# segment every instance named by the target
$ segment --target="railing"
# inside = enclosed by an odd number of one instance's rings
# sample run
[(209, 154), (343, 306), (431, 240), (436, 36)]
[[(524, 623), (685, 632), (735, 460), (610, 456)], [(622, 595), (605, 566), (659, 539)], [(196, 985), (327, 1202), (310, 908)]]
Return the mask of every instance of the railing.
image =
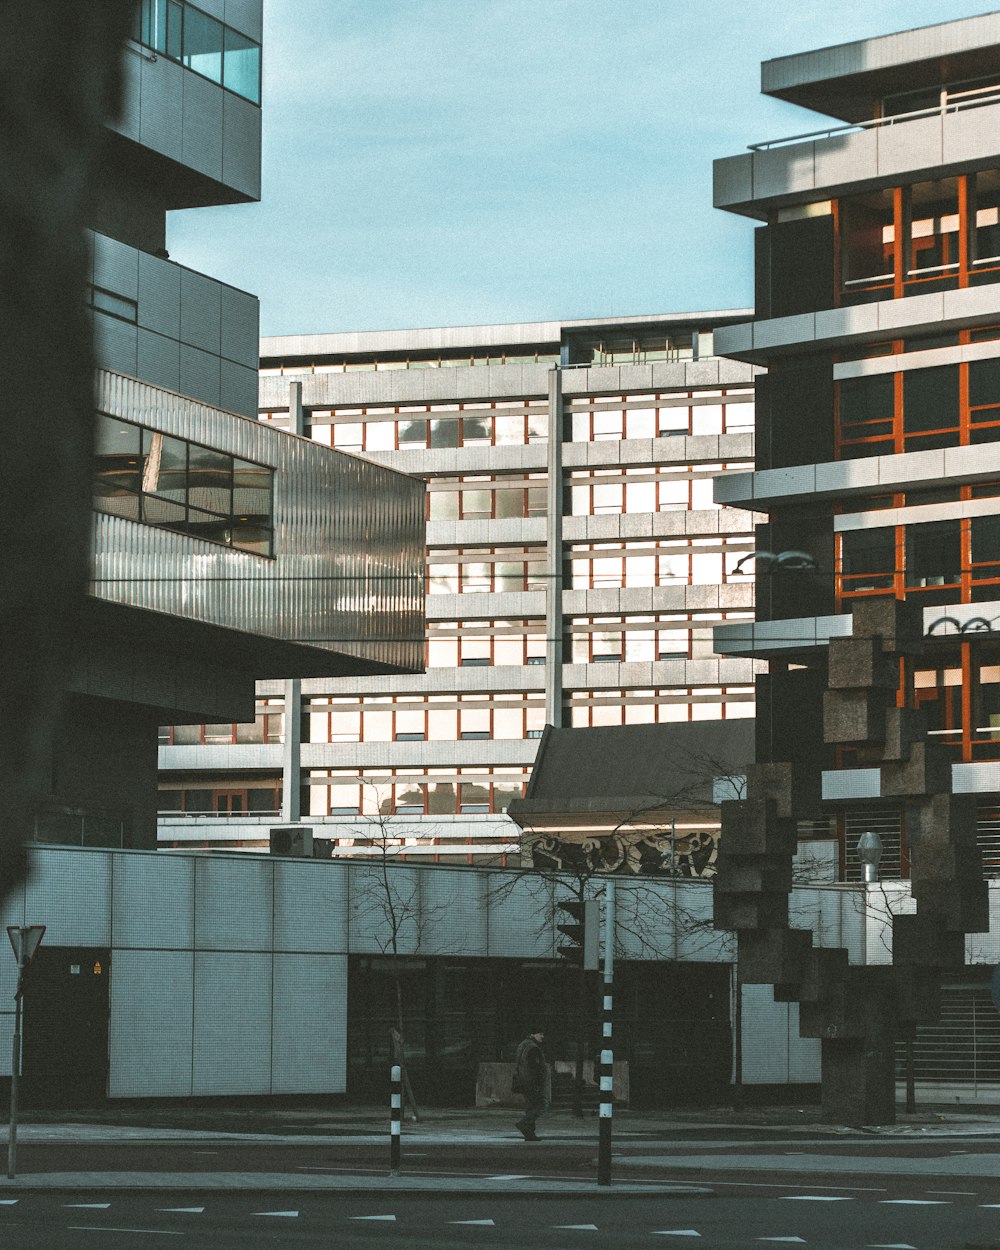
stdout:
[(758, 152), (812, 139), (823, 139), (839, 134), (855, 133), (908, 121), (1000, 102), (1000, 86), (971, 92), (964, 96), (947, 99), (943, 105), (854, 123), (850, 123), (749, 145), (748, 150)]

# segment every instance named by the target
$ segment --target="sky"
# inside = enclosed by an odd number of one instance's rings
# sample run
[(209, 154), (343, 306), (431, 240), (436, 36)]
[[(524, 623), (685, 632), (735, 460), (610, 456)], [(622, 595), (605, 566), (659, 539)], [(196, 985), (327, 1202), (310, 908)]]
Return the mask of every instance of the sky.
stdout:
[(752, 303), (752, 222), (711, 208), (711, 161), (743, 151), (747, 144), (809, 131), (827, 124), (818, 114), (759, 95), (759, 64), (769, 58), (990, 11), (989, 5), (958, 0), (484, 0), (264, 0), (262, 203), (171, 213), (167, 241), (172, 258), (260, 296), (262, 334), (272, 335), (635, 315), (743, 307)]

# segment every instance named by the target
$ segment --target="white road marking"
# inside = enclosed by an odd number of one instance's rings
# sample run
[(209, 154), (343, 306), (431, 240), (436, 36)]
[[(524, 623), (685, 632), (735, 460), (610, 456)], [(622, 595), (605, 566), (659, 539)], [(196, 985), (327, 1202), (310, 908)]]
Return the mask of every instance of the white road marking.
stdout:
[(204, 1213), (206, 1207), (191, 1207), (187, 1208), (159, 1208), (157, 1211), (169, 1213)]
[(110, 1208), (111, 1203), (74, 1203), (70, 1204), (64, 1204), (64, 1208), (85, 1209), (98, 1209), (105, 1210)]
[(872, 1243), (866, 1250), (915, 1250), (917, 1249), (908, 1243)]
[(781, 1200), (794, 1200), (823, 1202), (850, 1201), (855, 1200), (850, 1196), (818, 1195), (806, 1194), (804, 1195), (783, 1195)]
[(951, 1205), (941, 1199), (897, 1199), (887, 1200), (883, 1199), (878, 1202), (884, 1205)]
[(961, 1191), (939, 1190), (927, 1190), (926, 1193), (937, 1194), (967, 1196), (976, 1196), (976, 1191)]
[(594, 1224), (579, 1224), (575, 1225), (551, 1226), (556, 1229), (569, 1230), (577, 1230), (598, 1231), (598, 1227)]
[(18, 1203), (19, 1199), (0, 1199), (0, 1205), (15, 1205)]
[(493, 1219), (483, 1219), (481, 1220), (471, 1220), (449, 1221), (450, 1224), (459, 1225), (490, 1226), (495, 1226)]
[(396, 1222), (396, 1217), (393, 1213), (388, 1215), (373, 1215), (349, 1217), (350, 1219), (355, 1220), (382, 1221)]
[(276, 1211), (258, 1212), (252, 1213), (258, 1216), (297, 1218), (299, 1214), (298, 1210), (287, 1210), (283, 1211)]
[(142, 1229), (141, 1228), (106, 1226), (90, 1225), (88, 1226), (67, 1226), (67, 1230), (78, 1231), (118, 1231), (131, 1233), (186, 1236), (183, 1232), (172, 1230)]
[(530, 1179), (529, 1174), (505, 1174), (503, 1175), (493, 1175), (485, 1177), (484, 1179), (489, 1180), (502, 1181), (511, 1180)]
[(685, 1230), (653, 1230), (653, 1235), (665, 1235), (678, 1236), (699, 1237), (703, 1236), (698, 1231), (690, 1229)]
[(981, 1209), (1000, 1209), (1000, 1204), (978, 1204)]
[(805, 1240), (797, 1236), (784, 1236), (780, 1237), (760, 1237), (756, 1239), (757, 1241), (770, 1242), (806, 1244)]

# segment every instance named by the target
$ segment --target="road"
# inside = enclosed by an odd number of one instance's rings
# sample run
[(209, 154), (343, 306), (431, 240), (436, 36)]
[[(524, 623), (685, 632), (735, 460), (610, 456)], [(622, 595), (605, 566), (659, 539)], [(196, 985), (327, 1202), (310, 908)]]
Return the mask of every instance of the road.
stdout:
[[(683, 1141), (648, 1132), (623, 1132), (616, 1143), (615, 1184), (610, 1191), (596, 1191), (593, 1128), (563, 1128), (531, 1146), (505, 1134), (424, 1133), (405, 1139), (401, 1182), (388, 1179), (385, 1137), (363, 1133), (341, 1138), (180, 1138), (168, 1141), (23, 1141), (18, 1155), (23, 1187), (0, 1187), (0, 1245), (15, 1250), (127, 1250), (174, 1244), (194, 1250), (258, 1247), (481, 1247), (498, 1250), (689, 1246), (726, 1250), (802, 1245), (839, 1250), (961, 1250), (973, 1246), (1000, 1246), (1000, 1136), (837, 1137), (825, 1133), (750, 1132), (688, 1134)], [(543, 1183), (581, 1185), (579, 1193), (518, 1193), (519, 1186)], [(115, 1187), (116, 1174), (128, 1175), (129, 1189)], [(399, 1186), (425, 1185), (418, 1194)]]
[(143, 1193), (35, 1194), (4, 1198), (0, 1211), (0, 1244), (15, 1250), (127, 1250), (173, 1244), (195, 1250), (259, 1247), (399, 1246), (419, 1250), (442, 1247), (518, 1250), (527, 1247), (549, 1248), (690, 1246), (724, 1250), (800, 1245), (840, 1250), (876, 1247), (911, 1247), (915, 1250), (959, 1250), (969, 1244), (1000, 1243), (1000, 1211), (982, 1207), (979, 1192), (940, 1198), (937, 1205), (905, 1205), (912, 1200), (882, 1191), (789, 1185), (765, 1192), (722, 1186), (695, 1197), (529, 1197), (510, 1195), (456, 1197), (445, 1194), (360, 1196), (349, 1194), (155, 1194)]

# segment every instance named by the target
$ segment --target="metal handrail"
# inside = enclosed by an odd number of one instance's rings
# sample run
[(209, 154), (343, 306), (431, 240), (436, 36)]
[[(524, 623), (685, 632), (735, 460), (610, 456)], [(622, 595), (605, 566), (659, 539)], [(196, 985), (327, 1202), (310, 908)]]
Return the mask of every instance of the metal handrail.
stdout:
[(992, 103), (1000, 102), (1000, 86), (988, 94), (966, 99), (950, 99), (943, 105), (901, 114), (896, 114), (855, 123), (849, 123), (820, 130), (747, 145), (749, 151), (762, 151), (810, 139), (823, 139), (837, 134), (852, 133), (946, 113)]

